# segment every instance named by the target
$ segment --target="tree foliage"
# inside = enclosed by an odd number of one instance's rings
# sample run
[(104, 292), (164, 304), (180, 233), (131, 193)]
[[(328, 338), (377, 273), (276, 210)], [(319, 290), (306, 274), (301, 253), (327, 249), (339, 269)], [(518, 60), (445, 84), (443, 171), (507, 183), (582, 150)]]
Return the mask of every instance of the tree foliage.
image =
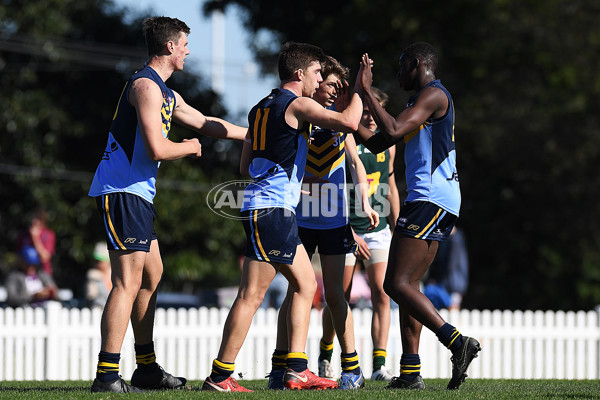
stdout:
[[(57, 252), (54, 262), (59, 286), (72, 288), (79, 296), (87, 267), (92, 265), (91, 253), (95, 243), (103, 239), (103, 232), (94, 200), (87, 195), (93, 174), (105, 148), (110, 120), (125, 80), (147, 60), (140, 16), (131, 16), (110, 1), (92, 0), (42, 0), (34, 2), (8, 0), (0, 3), (0, 93), (5, 105), (0, 112), (0, 188), (1, 194), (0, 275), (14, 264), (16, 257), (14, 245), (19, 231), (25, 228), (31, 212), (38, 207), (47, 208), (50, 216), (49, 226), (57, 233)], [(240, 145), (202, 137), (203, 157), (198, 160), (187, 159), (163, 163), (159, 171), (158, 192), (155, 202), (158, 213), (156, 228), (160, 240), (165, 268), (164, 285), (181, 289), (183, 282), (200, 284), (208, 278), (211, 285), (236, 282), (239, 276), (238, 255), (245, 238), (238, 222), (216, 218), (206, 207), (206, 192), (217, 183), (237, 177)], [(168, 83), (191, 104), (208, 115), (225, 116), (226, 112), (218, 98), (192, 70), (174, 74)], [(174, 125), (170, 137), (177, 141), (196, 134)]]
[[(475, 0), (435, 1), (333, 0), (325, 4), (315, 0), (294, 3), (240, 0), (209, 0), (205, 6), (205, 13), (235, 5), (244, 11), (246, 27), (254, 34), (251, 44), (265, 72), (273, 73), (279, 45), (288, 40), (314, 43), (356, 71), (362, 53), (367, 52), (374, 60), (374, 83), (392, 96), (387, 109), (395, 115), (403, 109), (408, 94), (399, 92), (395, 79), (398, 57), (403, 47), (415, 41), (431, 42), (440, 52), (438, 75), (453, 94), (456, 110), (456, 140), (463, 201), (460, 222), (467, 236), (471, 263), (471, 281), (464, 305), (471, 308), (550, 309), (572, 309), (589, 308), (600, 303), (600, 234), (593, 228), (600, 217), (599, 194), (600, 178), (596, 170), (600, 162), (600, 145), (598, 103), (600, 88), (599, 65), (600, 51), (600, 3), (581, 0), (495, 0), (483, 2)], [(275, 41), (265, 41), (264, 31), (273, 33)], [(397, 171), (402, 171), (402, 158), (398, 157)], [(399, 186), (403, 185), (402, 174), (397, 174)]]

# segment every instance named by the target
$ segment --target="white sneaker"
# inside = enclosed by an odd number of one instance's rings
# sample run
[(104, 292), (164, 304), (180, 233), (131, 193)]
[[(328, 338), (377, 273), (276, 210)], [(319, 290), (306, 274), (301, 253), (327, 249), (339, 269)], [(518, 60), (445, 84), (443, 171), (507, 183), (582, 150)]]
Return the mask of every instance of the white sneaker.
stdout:
[(371, 377), (371, 380), (380, 381), (390, 381), (393, 377), (392, 373), (383, 366), (378, 370), (374, 371)]
[(332, 366), (328, 360), (320, 360), (318, 366), (318, 376), (321, 377), (331, 379), (334, 377), (333, 370)]

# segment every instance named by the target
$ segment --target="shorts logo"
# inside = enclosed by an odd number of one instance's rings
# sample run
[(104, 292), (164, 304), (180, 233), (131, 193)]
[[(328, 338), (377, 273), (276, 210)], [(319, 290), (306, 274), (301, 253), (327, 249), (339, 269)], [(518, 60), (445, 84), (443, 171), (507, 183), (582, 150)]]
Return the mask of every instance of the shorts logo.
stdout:
[(139, 241), (139, 244), (147, 244), (148, 240), (147, 239), (143, 241)]
[(281, 251), (277, 250), (272, 250), (267, 254), (271, 255), (278, 256), (281, 254)]
[(284, 258), (288, 258), (292, 257), (292, 253), (288, 254), (285, 254), (284, 252), (283, 256)]
[(137, 239), (135, 238), (128, 238), (127, 239), (126, 238), (124, 242), (125, 244), (129, 243), (132, 244), (136, 242)]
[(415, 231), (418, 231), (420, 228), (420, 226), (413, 224), (412, 224), (408, 226), (407, 229)]

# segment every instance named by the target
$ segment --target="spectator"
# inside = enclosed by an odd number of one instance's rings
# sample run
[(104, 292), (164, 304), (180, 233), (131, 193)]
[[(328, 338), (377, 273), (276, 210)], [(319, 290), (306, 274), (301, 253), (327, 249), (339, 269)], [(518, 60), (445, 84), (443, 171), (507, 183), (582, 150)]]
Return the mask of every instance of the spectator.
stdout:
[(88, 270), (87, 274), (86, 295), (86, 299), (90, 307), (97, 307), (104, 308), (107, 298), (112, 287), (111, 276), (111, 267), (108, 249), (105, 243), (99, 241), (95, 247), (93, 256), (95, 261), (94, 266)]
[(449, 239), (445, 242), (440, 243), (438, 252), (430, 269), (430, 273), (424, 291), (427, 296), (437, 308), (460, 309), (463, 296), (468, 286), (468, 278), (469, 266), (466, 242), (462, 231), (459, 227), (454, 227), (450, 234)]
[(288, 288), (288, 281), (282, 274), (278, 272), (268, 288), (263, 301), (260, 307), (264, 309), (270, 308), (274, 308), (279, 309), (284, 301)]
[(17, 251), (21, 253), (26, 246), (33, 246), (39, 256), (43, 271), (49, 276), (53, 276), (52, 258), (55, 252), (55, 244), (56, 240), (54, 231), (47, 226), (48, 216), (47, 211), (43, 209), (37, 209), (32, 217), (28, 228), (21, 233), (17, 243)]
[(14, 307), (20, 307), (28, 305), (35, 306), (41, 305), (47, 301), (55, 298), (57, 294), (57, 288), (50, 275), (49, 275), (40, 268), (41, 260), (34, 246), (25, 246), (21, 252), (18, 266), (9, 273), (6, 279), (5, 284), (7, 295), (7, 305)]

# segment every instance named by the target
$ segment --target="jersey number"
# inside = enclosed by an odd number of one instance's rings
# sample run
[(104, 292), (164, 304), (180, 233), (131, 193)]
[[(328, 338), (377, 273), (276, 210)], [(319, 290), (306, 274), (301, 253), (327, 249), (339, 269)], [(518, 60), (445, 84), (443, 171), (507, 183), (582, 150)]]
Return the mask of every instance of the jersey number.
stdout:
[(266, 128), (267, 124), (268, 116), (270, 109), (268, 108), (263, 109), (261, 114), (261, 108), (257, 109), (253, 129), (253, 150), (265, 150), (266, 138)]

